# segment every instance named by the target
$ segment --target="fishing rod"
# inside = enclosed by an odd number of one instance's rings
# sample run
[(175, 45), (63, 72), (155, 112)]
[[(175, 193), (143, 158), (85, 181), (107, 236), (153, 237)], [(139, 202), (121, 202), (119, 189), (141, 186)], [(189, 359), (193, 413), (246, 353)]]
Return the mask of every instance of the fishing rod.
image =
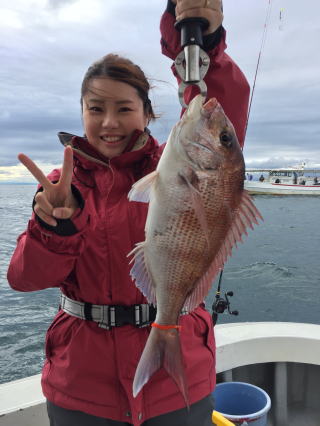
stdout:
[(258, 72), (260, 67), (261, 58), (263, 49), (265, 45), (267, 34), (269, 22), (271, 14), (272, 4), (272, 0), (269, 0), (269, 2), (265, 20), (261, 43), (255, 73), (254, 79), (253, 86), (249, 103), (248, 113), (247, 118), (245, 130), (245, 136), (246, 136), (249, 120), (253, 98), (253, 97), (255, 90)]
[(215, 324), (217, 323), (218, 315), (224, 313), (227, 308), (229, 314), (231, 315), (235, 315), (235, 316), (239, 315), (239, 311), (236, 310), (232, 311), (230, 309), (230, 302), (229, 297), (233, 297), (233, 291), (227, 291), (224, 295), (224, 297), (221, 296), (221, 284), (223, 272), (223, 268), (220, 272), (220, 273), (217, 291), (216, 292), (215, 300), (212, 306), (212, 315), (213, 323)]

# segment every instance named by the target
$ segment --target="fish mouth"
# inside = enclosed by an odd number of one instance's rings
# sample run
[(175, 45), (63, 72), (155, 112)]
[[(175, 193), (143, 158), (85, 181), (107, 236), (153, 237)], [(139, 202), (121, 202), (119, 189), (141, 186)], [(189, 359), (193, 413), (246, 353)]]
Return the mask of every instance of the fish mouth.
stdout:
[(204, 98), (203, 97), (201, 94), (198, 94), (191, 100), (188, 106), (188, 110), (192, 110), (194, 108), (200, 109), (202, 107)]
[(203, 99), (202, 95), (199, 94), (192, 99), (187, 108), (184, 114), (185, 119), (186, 118), (195, 116), (196, 114), (200, 114), (201, 110), (203, 106)]
[(200, 113), (202, 115), (206, 117), (210, 117), (211, 115), (216, 109), (220, 105), (217, 99), (216, 98), (212, 98), (207, 101), (208, 102), (203, 103), (203, 99), (202, 95), (199, 94), (192, 99), (187, 108), (184, 115), (188, 116), (187, 117), (195, 115), (196, 113)]
[(216, 98), (212, 98), (208, 100), (202, 107), (205, 111), (208, 111), (213, 112), (214, 110), (219, 104)]

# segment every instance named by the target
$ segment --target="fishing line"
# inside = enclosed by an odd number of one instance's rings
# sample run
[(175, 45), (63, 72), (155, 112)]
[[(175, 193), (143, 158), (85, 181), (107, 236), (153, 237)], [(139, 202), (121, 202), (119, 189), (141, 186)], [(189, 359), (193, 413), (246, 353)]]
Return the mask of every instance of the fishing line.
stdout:
[(258, 73), (262, 54), (266, 41), (267, 34), (269, 21), (270, 20), (272, 5), (272, 0), (269, 0), (266, 17), (264, 25), (260, 49), (257, 62), (254, 80), (253, 86), (250, 99), (248, 112), (245, 130), (245, 134), (246, 136), (248, 126), (251, 109), (256, 83)]

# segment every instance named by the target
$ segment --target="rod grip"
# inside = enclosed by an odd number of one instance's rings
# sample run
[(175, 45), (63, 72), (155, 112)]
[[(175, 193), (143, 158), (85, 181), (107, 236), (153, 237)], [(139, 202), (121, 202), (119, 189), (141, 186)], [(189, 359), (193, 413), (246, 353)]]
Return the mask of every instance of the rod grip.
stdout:
[(193, 17), (191, 18), (187, 18), (177, 22), (176, 21), (175, 28), (181, 32), (181, 44), (182, 48), (189, 45), (197, 45), (203, 48), (203, 31), (207, 29), (209, 25), (209, 21), (207, 19), (198, 17)]

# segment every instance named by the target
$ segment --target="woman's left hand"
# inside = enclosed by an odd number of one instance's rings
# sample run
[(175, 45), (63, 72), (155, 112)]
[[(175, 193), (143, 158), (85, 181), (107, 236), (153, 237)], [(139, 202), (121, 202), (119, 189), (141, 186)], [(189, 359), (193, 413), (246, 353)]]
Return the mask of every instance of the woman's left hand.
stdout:
[(176, 16), (176, 20), (180, 21), (186, 18), (195, 17), (199, 17), (207, 19), (209, 21), (209, 25), (208, 29), (204, 33), (204, 35), (209, 34), (215, 32), (219, 28), (222, 23), (223, 19), (223, 15), (221, 5), (221, 0), (171, 0), (176, 6), (175, 10)]

